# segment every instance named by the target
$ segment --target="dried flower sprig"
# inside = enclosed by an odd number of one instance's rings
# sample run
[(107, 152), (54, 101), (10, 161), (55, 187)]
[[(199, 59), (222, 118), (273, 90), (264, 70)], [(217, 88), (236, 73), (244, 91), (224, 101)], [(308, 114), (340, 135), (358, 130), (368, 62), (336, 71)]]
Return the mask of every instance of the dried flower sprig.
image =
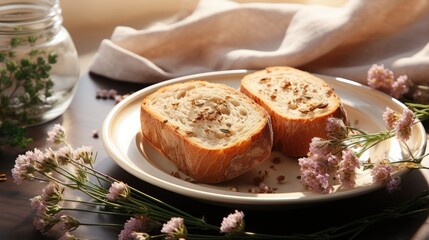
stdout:
[(367, 80), (368, 86), (369, 86), (377, 90), (379, 90), (392, 96), (392, 97), (399, 98), (409, 92), (411, 87), (412, 83), (405, 74), (395, 78), (394, 72), (384, 67), (384, 65), (378, 65), (374, 64), (369, 70)]
[(405, 103), (409, 109), (413, 111), (418, 119), (421, 121), (425, 121), (429, 119), (429, 104), (410, 103), (409, 103)]
[[(326, 130), (328, 134), (327, 139), (315, 137), (310, 144), (308, 156), (298, 159), (300, 167), (300, 178), (301, 182), (305, 188), (311, 191), (322, 193), (330, 193), (334, 188), (331, 179), (337, 179), (343, 188), (350, 188), (355, 186), (356, 174), (356, 170), (360, 168), (365, 169), (371, 169), (374, 182), (385, 182), (388, 191), (392, 192), (400, 188), (400, 178), (392, 175), (401, 168), (422, 169), (427, 168), (421, 165), (421, 161), (427, 155), (419, 156), (414, 156), (406, 144), (411, 135), (411, 128), (417, 121), (412, 110), (405, 108), (401, 114), (396, 112), (387, 107), (383, 116), (387, 129), (374, 133), (369, 133), (354, 127), (345, 125), (341, 119), (331, 118), (327, 120)], [(406, 159), (401, 161), (392, 162), (387, 159), (383, 159), (378, 162), (372, 162), (371, 159), (363, 163), (359, 159), (363, 153), (380, 143), (395, 136), (399, 141), (403, 142), (409, 152), (410, 159)]]
[[(32, 208), (36, 211), (33, 223), (35, 228), (45, 234), (53, 232), (59, 232), (62, 239), (79, 239), (71, 233), (80, 226), (117, 226), (120, 231), (117, 239), (264, 239), (333, 239), (357, 235), (363, 231), (369, 226), (383, 221), (402, 217), (428, 210), (429, 194), (423, 194), (414, 200), (376, 214), (336, 227), (308, 234), (274, 235), (254, 233), (245, 231), (244, 213), (238, 210), (224, 218), (219, 226), (208, 223), (202, 218), (195, 217), (138, 190), (93, 168), (96, 156), (91, 147), (83, 146), (75, 149), (70, 146), (66, 139), (66, 130), (58, 123), (48, 134), (48, 141), (55, 146), (43, 150), (35, 149), (18, 156), (12, 172), (15, 184), (21, 184), (25, 181), (37, 180), (48, 183), (41, 194), (30, 199)], [(88, 223), (82, 222), (70, 215), (74, 211), (80, 211), (129, 217), (126, 222), (106, 222)], [(88, 200), (66, 198), (65, 189), (83, 192), (87, 196)], [(68, 207), (68, 202), (85, 205), (82, 209), (76, 206)], [(354, 161), (352, 156), (350, 160), (352, 167)], [(62, 214), (65, 210), (69, 214)]]
[[(142, 192), (124, 183), (98, 171), (93, 168), (96, 155), (91, 147), (83, 146), (75, 149), (67, 142), (65, 129), (57, 123), (52, 130), (48, 132), (48, 140), (53, 146), (44, 150), (35, 149), (17, 157), (12, 173), (14, 181), (18, 185), (26, 181), (36, 180), (46, 182), (47, 186), (42, 190), (42, 194), (31, 199), (31, 206), (36, 212), (33, 222), (36, 228), (45, 234), (54, 231), (59, 231), (63, 234), (69, 236), (70, 232), (82, 225), (95, 226), (115, 226), (123, 229), (119, 235), (119, 239), (129, 239), (141, 237), (177, 239), (182, 238), (196, 239), (219, 238), (223, 236), (234, 236), (238, 239), (257, 239), (278, 238), (282, 237), (244, 232), (244, 214), (237, 211), (233, 217), (225, 218), (221, 224), (222, 227), (207, 223), (204, 219), (195, 217)], [(68, 215), (61, 214), (65, 209), (69, 212), (80, 211), (131, 217), (126, 223), (89, 223), (81, 222)], [(87, 196), (90, 200), (65, 199), (65, 189), (79, 191)], [(81, 209), (75, 207), (71, 208), (67, 207), (68, 202), (78, 203), (94, 207), (94, 209), (85, 208)], [(188, 232), (188, 228), (198, 233)], [(202, 230), (206, 234), (199, 234)], [(154, 230), (159, 232), (153, 235)]]
[(407, 75), (401, 75), (396, 77), (393, 71), (387, 68), (382, 64), (373, 64), (370, 68), (367, 73), (367, 82), (368, 86), (374, 89), (378, 90), (387, 94), (406, 103), (413, 102), (411, 103), (429, 104), (429, 85), (423, 85), (414, 83)]
[[(327, 139), (313, 138), (310, 144), (308, 156), (299, 159), (301, 184), (308, 190), (321, 193), (329, 193), (334, 189), (330, 179), (338, 179), (341, 187), (348, 188), (355, 186), (356, 170), (360, 168), (371, 169), (374, 182), (384, 182), (389, 192), (400, 189), (400, 178), (391, 176), (401, 168), (420, 169), (428, 169), (420, 163), (426, 155), (414, 157), (406, 142), (411, 136), (411, 126), (417, 122), (429, 119), (429, 105), (415, 102), (411, 103), (406, 102), (407, 108), (400, 114), (389, 108), (384, 112), (383, 116), (387, 129), (374, 133), (370, 133), (344, 124), (342, 120), (333, 118), (328, 119), (326, 129), (328, 135)], [(413, 101), (422, 100), (421, 93), (423, 86), (416, 86), (405, 74), (395, 78), (394, 73), (383, 65), (374, 64), (368, 71), (367, 82), (369, 87), (383, 92), (395, 98), (403, 99), (413, 91)], [(395, 137), (406, 146), (410, 159), (405, 159), (401, 161), (392, 162), (388, 159), (383, 159), (377, 163), (371, 162), (361, 162), (357, 159), (366, 151), (384, 141)]]

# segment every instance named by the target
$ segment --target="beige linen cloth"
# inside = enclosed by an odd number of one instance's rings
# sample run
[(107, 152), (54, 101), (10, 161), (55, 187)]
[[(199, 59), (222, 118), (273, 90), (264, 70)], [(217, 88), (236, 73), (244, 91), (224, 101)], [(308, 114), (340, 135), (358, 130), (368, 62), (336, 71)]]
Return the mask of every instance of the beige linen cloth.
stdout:
[(235, 69), (261, 69), (268, 66), (283, 65), (295, 67), (315, 73), (347, 78), (362, 83), (366, 83), (366, 74), (372, 64), (383, 64), (398, 74), (407, 74), (410, 79), (416, 83), (429, 83), (429, 0), (350, 0), (340, 7), (284, 3), (240, 3), (223, 0), (201, 0), (195, 9), (183, 17), (171, 23), (154, 25), (144, 29), (134, 29), (127, 27), (117, 27), (110, 40), (103, 40), (90, 68), (91, 72), (114, 79), (133, 82), (152, 83), (190, 74), (213, 71)]

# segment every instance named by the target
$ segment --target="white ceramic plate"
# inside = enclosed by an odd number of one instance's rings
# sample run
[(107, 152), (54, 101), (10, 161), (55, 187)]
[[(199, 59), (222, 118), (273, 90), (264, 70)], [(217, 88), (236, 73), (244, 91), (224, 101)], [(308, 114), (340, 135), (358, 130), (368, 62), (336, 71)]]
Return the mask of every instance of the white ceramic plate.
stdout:
[[(268, 161), (247, 173), (231, 181), (219, 184), (199, 184), (188, 181), (187, 176), (179, 172), (174, 164), (142, 140), (139, 132), (140, 126), (140, 104), (143, 98), (160, 87), (174, 83), (196, 79), (227, 84), (238, 89), (240, 79), (251, 71), (243, 70), (234, 70), (192, 75), (163, 82), (143, 89), (129, 96), (114, 107), (105, 120), (102, 131), (102, 141), (107, 152), (120, 167), (144, 181), (173, 192), (201, 200), (210, 201), (217, 204), (265, 206), (312, 203), (355, 196), (382, 187), (378, 184), (373, 184), (372, 179), (368, 171), (358, 173), (357, 186), (351, 189), (342, 189), (336, 186), (334, 192), (327, 194), (319, 194), (307, 191), (301, 185), (298, 179), (299, 171), (297, 159), (287, 158), (276, 152), (272, 153), (271, 159), (281, 159), (280, 163), (275, 163)], [(384, 94), (352, 81), (343, 79), (324, 76), (320, 76), (333, 88), (340, 97), (348, 113), (351, 125), (370, 132), (380, 131), (385, 128), (382, 115), (387, 106), (401, 113), (405, 106), (398, 101)], [(392, 139), (371, 150), (368, 154), (373, 160), (386, 155), (393, 161), (401, 160), (401, 150), (397, 140)], [(426, 134), (422, 124), (416, 124), (412, 130), (412, 138), (409, 143), (414, 152), (415, 156), (422, 156), (426, 146)], [(248, 190), (259, 187), (254, 185), (254, 179), (261, 176), (261, 174), (267, 174), (263, 182), (268, 186), (275, 189), (275, 193), (253, 193)], [(276, 179), (280, 176), (285, 176), (285, 180), (280, 183)], [(178, 176), (173, 176), (172, 172), (177, 172)], [(232, 187), (239, 191), (231, 191)]]

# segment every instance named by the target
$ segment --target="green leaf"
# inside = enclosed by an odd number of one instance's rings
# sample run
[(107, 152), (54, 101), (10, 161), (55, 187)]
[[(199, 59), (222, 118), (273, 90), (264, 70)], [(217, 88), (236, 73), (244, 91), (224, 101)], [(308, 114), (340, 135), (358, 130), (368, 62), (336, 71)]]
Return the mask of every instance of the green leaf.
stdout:
[[(15, 37), (10, 40), (10, 44), (11, 48), (27, 45), (29, 46), (27, 55), (17, 55), (14, 50), (0, 51), (0, 63), (4, 62), (0, 67), (0, 123), (8, 120), (21, 126), (26, 126), (35, 122), (35, 116), (40, 114), (41, 105), (45, 105), (46, 98), (52, 96), (52, 90), (54, 83), (50, 77), (51, 73), (52, 65), (57, 62), (57, 54), (46, 52), (42, 49), (35, 48), (31, 49), (29, 48), (37, 41), (38, 37), (32, 36), (26, 37)], [(13, 142), (17, 143), (24, 139), (17, 136)], [(3, 135), (0, 135), (0, 146), (3, 139)]]
[(34, 36), (30, 36), (27, 38), (27, 42), (28, 41), (30, 45), (34, 45), (38, 38)]
[(55, 53), (50, 53), (48, 56), (48, 60), (49, 64), (53, 64), (57, 63), (57, 54)]
[(12, 37), (10, 44), (12, 45), (10, 46), (14, 48), (16, 47), (24, 41), (22, 38), (15, 37), (13, 39)]
[(21, 127), (16, 124), (7, 121), (2, 123), (0, 127), (0, 138), (2, 139), (6, 139), (6, 141), (2, 142), (1, 141), (2, 145), (8, 144), (11, 146), (18, 146), (24, 149), (33, 141), (31, 138), (27, 138), (25, 135), (25, 128)]

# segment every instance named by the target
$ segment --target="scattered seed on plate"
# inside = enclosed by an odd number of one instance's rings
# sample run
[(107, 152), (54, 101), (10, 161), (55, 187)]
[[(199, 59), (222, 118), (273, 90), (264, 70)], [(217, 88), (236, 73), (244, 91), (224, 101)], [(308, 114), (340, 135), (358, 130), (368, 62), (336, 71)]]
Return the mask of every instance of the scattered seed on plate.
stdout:
[(99, 130), (98, 129), (94, 129), (92, 132), (92, 137), (94, 138), (98, 138), (99, 136)]

